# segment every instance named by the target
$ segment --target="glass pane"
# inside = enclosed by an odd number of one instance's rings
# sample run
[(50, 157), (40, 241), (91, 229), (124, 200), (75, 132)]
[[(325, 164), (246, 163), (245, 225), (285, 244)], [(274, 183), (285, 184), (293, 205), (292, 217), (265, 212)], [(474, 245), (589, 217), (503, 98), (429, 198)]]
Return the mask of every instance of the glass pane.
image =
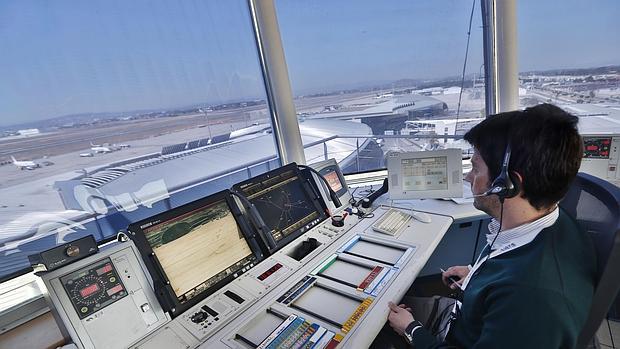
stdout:
[(276, 1), (279, 23), (301, 129), (309, 130), (304, 138), (307, 162), (311, 163), (333, 157), (337, 160), (345, 173), (361, 172), (385, 167), (385, 154), (391, 151), (413, 151), (461, 146), (466, 157), (470, 147), (457, 137), (484, 117), (484, 101), (483, 52), (480, 3), (472, 1), (318, 1), (282, 1)]
[(112, 237), (130, 223), (229, 187), (235, 183), (279, 165), (270, 128), (269, 115), (247, 2), (243, 0), (183, 1), (166, 0), (144, 1), (105, 0), (97, 1), (64, 0), (48, 1), (9, 0), (0, 2), (0, 117), (0, 278), (26, 268), (28, 255), (89, 234), (100, 240)]
[(546, 102), (555, 104), (580, 117), (579, 127), (581, 132), (586, 134), (599, 133), (620, 133), (620, 50), (618, 42), (620, 8), (619, 3), (614, 0), (598, 1), (594, 3), (575, 0), (563, 1), (559, 7), (557, 3), (523, 0), (518, 2), (518, 20), (520, 87), (519, 96), (521, 108)]

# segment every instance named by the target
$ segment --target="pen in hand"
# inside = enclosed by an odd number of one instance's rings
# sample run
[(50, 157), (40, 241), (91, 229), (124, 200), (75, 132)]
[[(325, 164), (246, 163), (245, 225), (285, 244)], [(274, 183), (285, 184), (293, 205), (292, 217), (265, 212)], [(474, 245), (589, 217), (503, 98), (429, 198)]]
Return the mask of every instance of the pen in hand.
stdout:
[[(447, 279), (455, 285), (462, 291), (464, 291), (463, 290), (462, 286), (458, 283), (456, 279), (455, 280), (452, 276), (448, 276)], [(442, 273), (444, 273), (446, 272), (443, 268), (439, 268)]]

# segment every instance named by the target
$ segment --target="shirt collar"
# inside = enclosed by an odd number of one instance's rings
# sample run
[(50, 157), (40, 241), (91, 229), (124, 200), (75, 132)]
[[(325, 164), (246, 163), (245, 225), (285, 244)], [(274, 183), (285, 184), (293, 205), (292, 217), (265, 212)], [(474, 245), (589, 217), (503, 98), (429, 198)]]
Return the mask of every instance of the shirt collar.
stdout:
[(489, 245), (493, 244), (492, 250), (494, 250), (509, 243), (513, 240), (528, 234), (537, 234), (544, 229), (554, 224), (559, 216), (559, 209), (557, 205), (554, 210), (534, 221), (509, 229), (502, 231), (498, 234), (500, 226), (499, 222), (495, 219), (492, 219), (488, 226), (489, 233), (486, 234), (487, 244)]

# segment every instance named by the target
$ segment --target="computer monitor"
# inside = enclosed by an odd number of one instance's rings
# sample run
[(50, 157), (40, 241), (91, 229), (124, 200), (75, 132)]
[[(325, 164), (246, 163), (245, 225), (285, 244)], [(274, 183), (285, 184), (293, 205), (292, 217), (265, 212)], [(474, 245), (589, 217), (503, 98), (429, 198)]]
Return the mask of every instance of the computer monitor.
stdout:
[(451, 198), (463, 196), (462, 179), (463, 179), (461, 149), (446, 149), (445, 150), (393, 153), (388, 154), (387, 162), (388, 167), (389, 199)]
[(351, 197), (347, 184), (341, 171), (335, 159), (330, 159), (312, 164), (310, 166), (321, 174), (327, 181), (332, 189), (336, 194), (343, 205), (338, 208), (332, 202), (328, 191), (324, 187), (324, 182), (316, 177), (318, 187), (320, 188), (323, 195), (323, 198), (331, 212), (336, 212), (345, 208), (347, 203), (350, 201)]
[(262, 219), (269, 230), (268, 236), (264, 237), (268, 248), (268, 252), (274, 252), (324, 220), (327, 216), (325, 211), (326, 207), (314, 183), (302, 174), (295, 163), (287, 165), (234, 185), (233, 189), (248, 199), (256, 208)]
[(250, 230), (243, 220), (238, 219), (240, 213), (228, 191), (223, 191), (210, 196), (130, 225), (128, 229), (130, 237), (134, 240), (153, 278), (156, 292), (165, 311), (171, 311), (173, 316), (182, 312), (222, 287), (249, 269), (262, 258), (262, 253)]

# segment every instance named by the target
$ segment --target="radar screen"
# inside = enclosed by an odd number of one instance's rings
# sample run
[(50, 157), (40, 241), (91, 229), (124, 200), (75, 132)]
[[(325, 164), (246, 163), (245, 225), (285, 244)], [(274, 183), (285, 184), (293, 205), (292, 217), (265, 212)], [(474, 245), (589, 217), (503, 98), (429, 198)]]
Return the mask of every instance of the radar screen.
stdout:
[(156, 264), (173, 301), (175, 310), (180, 313), (179, 306), (189, 305), (181, 308), (186, 309), (223, 286), (252, 267), (257, 261), (260, 254), (253, 252), (261, 250), (253, 239), (247, 239), (231, 210), (231, 200), (227, 192), (221, 192), (208, 198), (192, 203), (132, 225), (129, 229), (135, 236), (136, 244), (143, 254)]
[(584, 147), (584, 158), (589, 158), (608, 159), (610, 155), (610, 152), (612, 140), (610, 137), (583, 137)]
[(74, 272), (61, 278), (60, 280), (79, 318), (82, 319), (100, 310), (122, 298), (127, 296), (127, 292), (121, 280), (110, 259), (110, 257)]
[(308, 230), (325, 219), (326, 215), (318, 200), (318, 195), (313, 192), (312, 184), (301, 175), (295, 163), (288, 165), (238, 184), (233, 187), (243, 195), (247, 197), (257, 209), (277, 246), (281, 247)]

